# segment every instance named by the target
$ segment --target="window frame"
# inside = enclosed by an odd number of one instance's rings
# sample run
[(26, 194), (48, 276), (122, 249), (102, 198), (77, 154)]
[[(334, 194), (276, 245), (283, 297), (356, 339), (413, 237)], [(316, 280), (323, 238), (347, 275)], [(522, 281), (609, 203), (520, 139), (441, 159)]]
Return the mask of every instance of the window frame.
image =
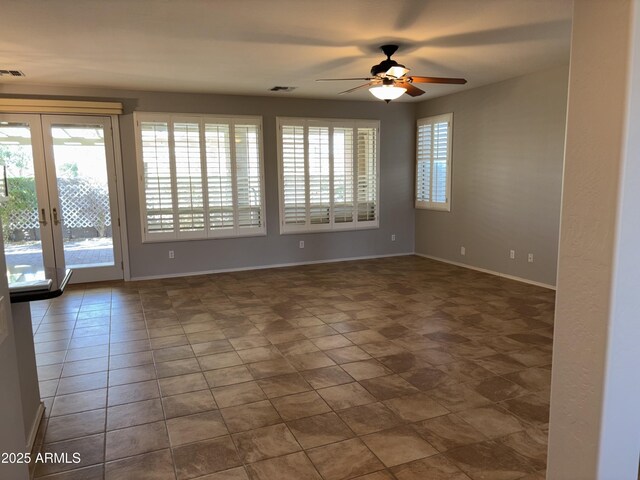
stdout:
[[(453, 116), (453, 112), (449, 113), (426, 117), (417, 120), (416, 125), (416, 153), (414, 193), (415, 205), (415, 209), (423, 209), (450, 212), (451, 208), (452, 161)], [(420, 146), (420, 140), (419, 138), (420, 128), (425, 125), (434, 125), (446, 122), (448, 123), (447, 142), (446, 175), (447, 173), (445, 190), (446, 192), (446, 202), (423, 201), (418, 198), (418, 193), (420, 189), (420, 160), (419, 156)], [(432, 176), (434, 169), (433, 155), (431, 158), (431, 166), (430, 171)], [(433, 190), (432, 181), (430, 181), (430, 198), (433, 198), (432, 192)]]
[[(375, 229), (379, 228), (380, 210), (380, 121), (367, 119), (343, 119), (296, 117), (276, 117), (279, 213), (279, 235)], [(357, 186), (358, 178), (357, 168), (353, 168), (352, 176), (353, 188), (353, 222), (335, 222), (334, 207), (334, 155), (332, 150), (333, 144), (333, 128), (353, 128), (354, 134), (353, 151), (354, 149), (353, 166), (357, 166), (357, 144), (356, 137), (358, 128), (374, 128), (376, 132), (375, 145), (375, 173), (376, 177), (375, 186), (376, 191), (375, 210), (375, 220), (359, 221), (358, 216)], [(282, 126), (302, 126), (304, 130), (305, 194), (307, 211), (305, 224), (285, 224), (284, 184), (284, 172)], [(330, 193), (329, 222), (324, 224), (310, 224), (309, 203), (309, 178), (308, 127), (329, 127), (329, 183)]]
[[(152, 243), (264, 236), (267, 234), (267, 220), (264, 157), (264, 141), (262, 116), (201, 114), (148, 112), (133, 112), (135, 134), (137, 179), (140, 215), (142, 243)], [(168, 141), (172, 196), (172, 207), (174, 219), (174, 232), (148, 233), (147, 215), (141, 122), (153, 122), (166, 123), (168, 127)], [(177, 220), (178, 209), (176, 183), (177, 182), (173, 130), (170, 124), (186, 122), (199, 124), (200, 152), (200, 159), (204, 217), (204, 230), (195, 232), (180, 232)], [(211, 229), (209, 225), (210, 221), (208, 212), (209, 206), (208, 198), (209, 192), (206, 151), (205, 124), (225, 123), (229, 125), (229, 152), (231, 159), (231, 183), (234, 214), (234, 227), (226, 229)], [(257, 227), (240, 227), (238, 216), (237, 160), (235, 148), (235, 126), (243, 124), (256, 125), (258, 133), (257, 143), (259, 160), (260, 180), (260, 197), (261, 225)]]

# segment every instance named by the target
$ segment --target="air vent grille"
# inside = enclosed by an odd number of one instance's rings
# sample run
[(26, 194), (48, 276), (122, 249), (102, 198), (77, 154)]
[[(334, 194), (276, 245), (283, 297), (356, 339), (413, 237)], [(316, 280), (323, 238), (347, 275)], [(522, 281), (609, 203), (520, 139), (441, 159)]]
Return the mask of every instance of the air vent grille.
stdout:
[(298, 87), (286, 86), (275, 86), (271, 88), (270, 91), (277, 92), (291, 92), (297, 88)]
[(25, 77), (25, 75), (22, 71), (16, 70), (0, 69), (0, 76), (24, 77)]

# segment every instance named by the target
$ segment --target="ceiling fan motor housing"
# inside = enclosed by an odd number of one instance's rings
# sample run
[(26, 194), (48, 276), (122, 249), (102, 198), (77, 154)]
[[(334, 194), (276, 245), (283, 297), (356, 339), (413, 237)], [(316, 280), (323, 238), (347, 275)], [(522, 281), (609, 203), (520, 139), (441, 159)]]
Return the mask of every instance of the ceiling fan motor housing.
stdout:
[(390, 59), (386, 59), (379, 64), (375, 65), (371, 68), (371, 76), (379, 76), (386, 73), (390, 68), (396, 66), (400, 67), (405, 68), (404, 66), (395, 61)]
[(376, 65), (371, 68), (371, 75), (384, 77), (384, 74), (391, 68), (395, 66), (405, 68), (405, 66), (398, 63), (390, 58), (398, 49), (399, 45), (390, 44), (388, 45), (382, 45), (380, 48), (387, 57), (387, 59)]

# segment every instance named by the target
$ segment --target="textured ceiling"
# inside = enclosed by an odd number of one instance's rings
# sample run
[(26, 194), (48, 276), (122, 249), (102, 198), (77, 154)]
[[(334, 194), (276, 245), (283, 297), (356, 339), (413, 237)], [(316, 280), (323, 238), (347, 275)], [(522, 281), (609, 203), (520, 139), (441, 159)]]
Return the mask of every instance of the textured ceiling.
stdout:
[[(315, 78), (368, 76), (370, 67), (385, 58), (376, 47), (385, 43), (397, 43), (402, 46), (393, 58), (410, 68), (414, 75), (467, 77), (466, 86), (423, 85), (427, 92), (418, 101), (568, 63), (570, 40), (572, 0), (134, 0), (3, 0), (0, 10), (0, 69), (22, 69), (26, 78), (0, 77), (0, 85), (9, 83), (259, 95), (375, 100), (365, 89), (349, 95), (337, 96), (338, 92), (360, 85), (357, 81), (318, 83)], [(297, 87), (293, 93), (272, 93), (267, 90), (276, 85)], [(412, 100), (405, 94), (402, 101)]]

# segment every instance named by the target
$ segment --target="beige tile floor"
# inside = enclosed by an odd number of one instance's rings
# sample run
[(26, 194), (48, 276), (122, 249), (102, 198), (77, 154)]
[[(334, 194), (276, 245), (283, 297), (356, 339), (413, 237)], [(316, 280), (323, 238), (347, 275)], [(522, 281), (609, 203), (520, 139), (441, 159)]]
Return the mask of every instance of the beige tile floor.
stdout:
[(43, 451), (81, 453), (81, 464), (37, 465), (36, 478), (77, 479), (340, 480), (496, 479), (544, 479), (547, 435), (554, 295), (551, 291), (412, 256), (394, 258), (139, 282), (85, 285), (70, 288), (62, 298), (32, 305), (41, 390), (47, 409), (39, 437)]

